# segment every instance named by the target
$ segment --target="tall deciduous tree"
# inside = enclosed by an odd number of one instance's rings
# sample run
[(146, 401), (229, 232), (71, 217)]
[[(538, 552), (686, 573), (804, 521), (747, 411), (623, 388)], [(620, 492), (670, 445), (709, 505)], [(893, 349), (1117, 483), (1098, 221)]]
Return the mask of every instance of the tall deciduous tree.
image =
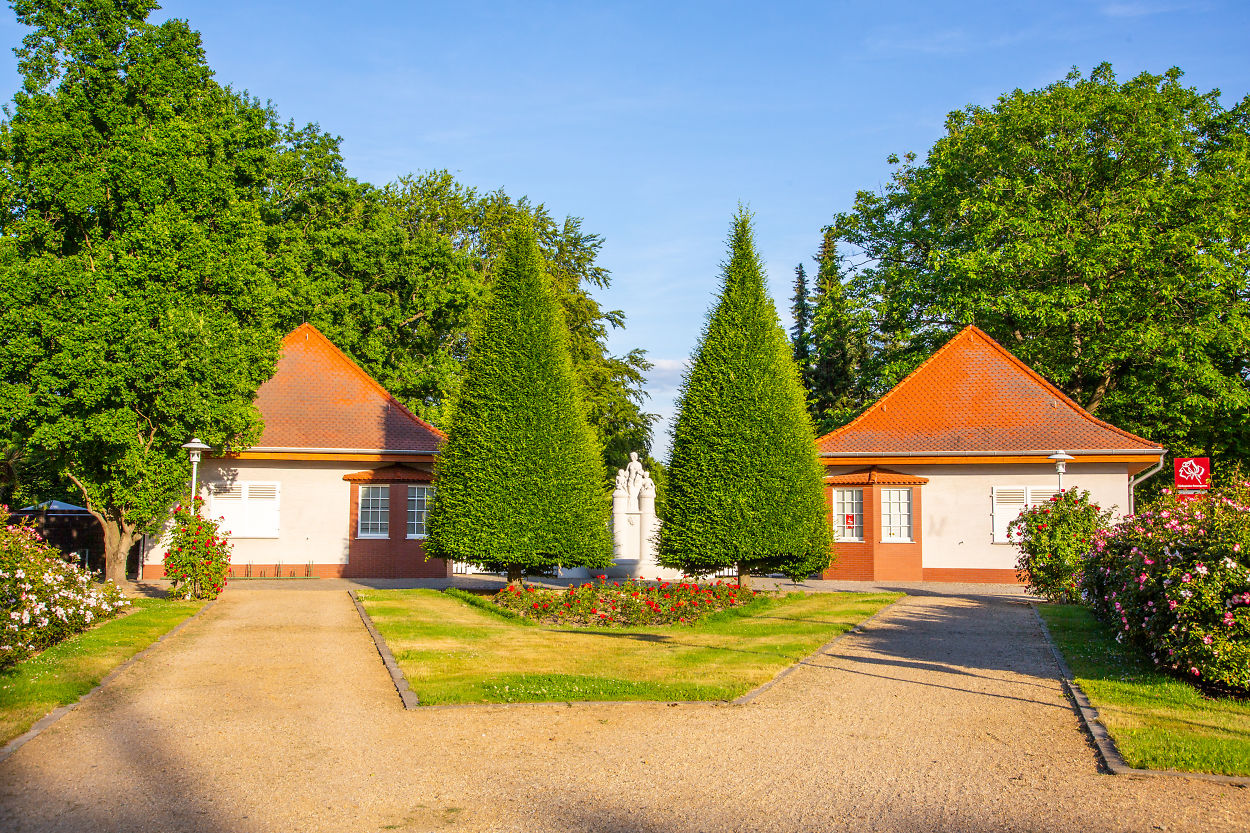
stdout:
[(258, 430), (253, 393), (272, 371), (279, 342), (271, 327), (274, 295), (267, 271), (259, 193), (278, 138), (269, 112), (214, 83), (196, 33), (176, 19), (154, 27), (145, 20), (154, 3), (91, 0), (54, 4), (20, 0), (14, 4), (19, 22), (34, 28), (18, 52), (24, 83), (0, 132), (0, 298), (0, 419), (28, 452), (50, 461), (74, 484), (105, 531), (107, 578), (123, 579), (127, 553), (140, 534), (157, 526), (187, 484), (189, 465), (180, 445), (195, 433), (219, 449), (246, 445)]
[(729, 259), (723, 268), (721, 295), (709, 319), (680, 394), (669, 467), (665, 522), (659, 533), (660, 561), (699, 575), (736, 564), (741, 582), (747, 582), (750, 571), (779, 571), (798, 580), (829, 565), (830, 533), (812, 426), (790, 347), (771, 299), (766, 295), (762, 268), (754, 246), (749, 213), (741, 208), (732, 225)]
[(863, 257), (852, 290), (874, 307), (880, 345), (878, 388), (889, 386), (958, 328), (973, 322), (1034, 367), (1091, 413), (1179, 451), (1200, 451), (1224, 457), (1250, 459), (1250, 317), (1250, 198), (1250, 96), (1225, 109), (1216, 90), (1205, 94), (1183, 86), (1179, 69), (1118, 83), (1110, 66), (1103, 64), (1084, 77), (1074, 70), (1066, 79), (1041, 90), (1004, 94), (992, 108), (972, 106), (948, 115), (945, 132), (922, 163), (906, 156), (882, 193), (859, 192), (853, 210), (835, 217), (834, 231)]
[(495, 272), (495, 278), (469, 352), (463, 384), (453, 410), (449, 434), (437, 464), (439, 481), (430, 517), (426, 550), (430, 555), (490, 567), (505, 566), (511, 581), (519, 581), (526, 572), (543, 571), (557, 564), (603, 568), (611, 564), (612, 552), (601, 452), (588, 422), (569, 354), (569, 336), (558, 301), (548, 279), (533, 227), (522, 218), (505, 242)]

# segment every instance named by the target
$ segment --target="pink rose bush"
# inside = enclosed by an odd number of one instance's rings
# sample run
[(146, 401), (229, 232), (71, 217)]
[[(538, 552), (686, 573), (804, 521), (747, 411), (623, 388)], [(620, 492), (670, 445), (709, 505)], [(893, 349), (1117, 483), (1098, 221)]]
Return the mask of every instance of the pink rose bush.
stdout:
[(220, 531), (218, 522), (204, 517), (201, 513), (203, 500), (197, 497), (192, 507), (176, 506), (174, 514), (174, 526), (164, 562), (166, 577), (173, 581), (170, 597), (192, 599), (214, 599), (223, 591), (227, 583), (231, 549), (225, 533)]
[(736, 582), (697, 583), (692, 580), (670, 582), (658, 580), (654, 584), (641, 581), (609, 581), (601, 575), (596, 582), (588, 582), (560, 590), (542, 588), (509, 586), (492, 598), (495, 604), (526, 618), (553, 625), (619, 627), (691, 624), (713, 612), (743, 605), (757, 597), (753, 591), (741, 588)]
[(1183, 501), (1168, 492), (1146, 509), (1098, 535), (1086, 564), (1082, 588), (1098, 615), (1117, 629), (1119, 639), (1139, 645), (1158, 665), (1215, 690), (1250, 693), (1250, 480), (1220, 489), (1198, 499)]
[(1020, 552), (1017, 562), (1017, 573), (1030, 592), (1052, 601), (1074, 603), (1080, 600), (1080, 580), (1086, 557), (1100, 531), (1109, 525), (1111, 513), (1091, 502), (1088, 491), (1073, 490), (1062, 492), (1044, 503), (1027, 508), (1009, 526), (1009, 536), (1016, 541)]
[(30, 525), (12, 522), (5, 507), (0, 507), (0, 605), (0, 670), (8, 668), (36, 653), (115, 615), (128, 604), (118, 587), (112, 583), (96, 584), (88, 572), (67, 561), (59, 550), (46, 543)]

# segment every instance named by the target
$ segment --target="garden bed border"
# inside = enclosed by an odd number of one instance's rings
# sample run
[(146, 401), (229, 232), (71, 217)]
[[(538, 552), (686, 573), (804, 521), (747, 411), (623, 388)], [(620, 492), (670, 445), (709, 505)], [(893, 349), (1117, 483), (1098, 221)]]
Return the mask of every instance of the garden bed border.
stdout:
[[(545, 701), (510, 703), (475, 703), (443, 704), (422, 706), (417, 695), (411, 689), (388, 646), (365, 609), (355, 590), (347, 590), (349, 595), (389, 674), (405, 710), (433, 710), (550, 707), (638, 705), (691, 706), (712, 706), (717, 707), (746, 705), (800, 667), (808, 664), (817, 657), (825, 653), (836, 643), (846, 637), (861, 632), (864, 627), (907, 597), (907, 593), (885, 606), (871, 616), (823, 644), (812, 653), (781, 670), (773, 678), (730, 701), (722, 700), (669, 701), (663, 700), (627, 700)], [(837, 591), (852, 594), (858, 591)]]
[[(67, 714), (78, 707), (111, 682), (133, 664), (139, 661), (166, 639), (176, 634), (193, 621), (200, 617), (218, 601), (214, 599), (208, 602), (196, 612), (156, 639), (153, 643), (124, 661), (107, 674), (91, 689), (73, 702), (57, 707), (32, 725), (29, 730), (8, 742), (0, 751), (0, 762), (5, 761), (21, 747), (32, 740)], [(122, 617), (115, 617), (106, 621), (116, 621)], [(133, 609), (124, 615), (132, 615)]]
[(1073, 705), (1083, 727), (1091, 738), (1106, 769), (1113, 775), (1141, 778), (1157, 776), (1167, 776), (1201, 780), (1243, 787), (1250, 786), (1250, 777), (1224, 775), (1209, 773), (1134, 768), (1128, 765), (1119, 751), (1114, 740), (1101, 720), (1097, 710), (1074, 679), (1073, 675), (1039, 611), (1037, 602), (1031, 600), (1030, 605), (1058, 669), (1065, 692)]

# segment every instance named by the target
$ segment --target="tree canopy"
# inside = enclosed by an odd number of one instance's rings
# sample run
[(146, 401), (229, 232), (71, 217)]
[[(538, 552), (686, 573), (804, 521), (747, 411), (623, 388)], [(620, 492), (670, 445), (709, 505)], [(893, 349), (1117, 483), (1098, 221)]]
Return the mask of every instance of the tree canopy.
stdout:
[(723, 265), (721, 291), (681, 389), (673, 433), (664, 520), (658, 542), (660, 563), (701, 575), (735, 564), (743, 582), (751, 571), (777, 571), (798, 579), (829, 566), (830, 534), (823, 490), (823, 470), (817, 459), (812, 426), (790, 346), (765, 287), (762, 267), (755, 249), (749, 214), (740, 209), (731, 229), (729, 260)]
[(519, 580), (525, 572), (544, 571), (558, 565), (604, 568), (612, 561), (612, 546), (608, 525), (608, 506), (601, 489), (604, 477), (600, 447), (588, 422), (570, 357), (568, 332), (530, 222), (521, 218), (505, 243), (466, 364), (464, 379), (451, 416), (449, 436), (437, 462), (438, 483), (430, 516), (427, 554), (488, 567), (506, 566), (511, 580)]
[(852, 251), (851, 296), (872, 314), (871, 351), (866, 363), (867, 387), (875, 396), (887, 389), (961, 326), (977, 324), (1096, 416), (1180, 451), (1250, 458), (1250, 291), (1246, 280), (1250, 263), (1250, 97), (1225, 109), (1216, 90), (1205, 94), (1182, 85), (1179, 69), (1119, 83), (1106, 63), (1084, 77), (1076, 71), (1042, 90), (1011, 92), (990, 108), (970, 106), (947, 116), (946, 131), (923, 160), (891, 158), (898, 168), (882, 192), (859, 191), (853, 210), (836, 215), (830, 233)]
[(106, 532), (106, 575), (122, 579), (126, 554), (137, 535), (160, 523), (186, 481), (189, 466), (180, 445), (195, 432), (218, 448), (246, 445), (259, 430), (252, 399), (257, 387), (271, 374), (278, 347), (266, 258), (261, 186), (278, 141), (269, 111), (213, 82), (197, 35), (178, 19), (154, 27), (144, 20), (152, 4), (98, 0), (60, 6), (24, 1), (15, 4), (19, 21), (33, 27), (18, 54), (24, 83), (0, 132), (0, 292), (7, 300), (0, 314), (0, 418), (25, 452), (48, 459), (77, 487)]

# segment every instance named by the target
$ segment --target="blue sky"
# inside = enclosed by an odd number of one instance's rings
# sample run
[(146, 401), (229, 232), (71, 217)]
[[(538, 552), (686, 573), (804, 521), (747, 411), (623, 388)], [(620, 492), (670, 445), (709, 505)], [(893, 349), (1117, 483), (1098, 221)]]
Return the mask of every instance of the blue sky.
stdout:
[[(152, 18), (183, 17), (202, 34), (210, 64), (221, 81), (273, 103), (282, 116), (341, 135), (349, 171), (379, 185), (408, 172), (446, 168), (467, 184), (529, 196), (560, 216), (572, 214), (605, 239), (600, 261), (613, 272), (613, 287), (597, 296), (606, 307), (625, 310), (629, 327), (610, 338), (613, 351), (644, 347), (657, 366), (650, 379), (651, 411), (669, 416), (683, 363), (694, 347), (716, 287), (731, 215), (741, 200), (756, 214), (757, 241), (784, 322), (795, 264), (808, 263), (832, 214), (850, 206), (857, 189), (877, 189), (889, 175), (888, 153), (925, 152), (941, 134), (945, 113), (971, 103), (987, 105), (1014, 88), (1034, 89), (1108, 60), (1122, 79), (1179, 65), (1192, 87), (1223, 90), (1226, 105), (1250, 93), (1250, 3), (1152, 0), (1089, 2), (974, 2), (604, 3), (486, 2), (476, 3), (170, 1)], [(0, 66), (3, 99), (10, 98), (18, 83), (13, 58)], [(9, 13), (0, 25), (0, 40), (16, 47), (23, 33)], [(662, 425), (656, 445), (667, 447)]]

